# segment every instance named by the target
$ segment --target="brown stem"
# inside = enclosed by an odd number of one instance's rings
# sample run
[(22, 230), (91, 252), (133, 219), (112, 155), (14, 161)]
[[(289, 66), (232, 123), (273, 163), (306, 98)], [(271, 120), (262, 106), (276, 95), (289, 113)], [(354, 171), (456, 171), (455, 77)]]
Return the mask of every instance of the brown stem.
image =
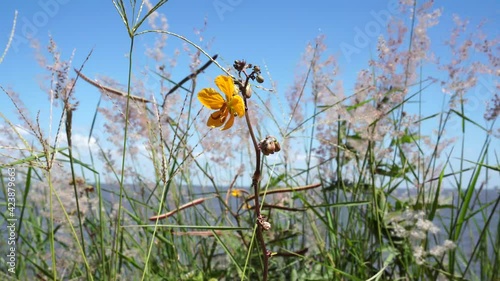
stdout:
[(303, 186), (292, 188), (282, 188), (270, 190), (268, 190), (261, 192), (260, 193), (251, 195), (245, 198), (245, 202), (247, 202), (253, 200), (255, 196), (261, 196), (279, 193), (295, 192), (300, 191), (316, 188), (321, 186), (321, 183), (316, 183), (318, 184), (314, 184)]
[[(256, 154), (255, 171), (252, 178), (252, 186), (254, 190), (254, 194), (259, 194), (259, 184), (261, 177), (261, 152), (258, 145), (250, 120), (248, 112), (246, 91), (248, 83), (250, 78), (247, 76), (242, 92), (245, 104), (245, 118), (254, 147)], [(263, 276), (263, 280), (267, 281), (268, 271), (268, 262), (269, 258), (263, 234), (263, 230), (262, 226), (260, 222), (262, 218), (259, 200), (259, 196), (255, 196), (254, 200), (255, 204), (255, 212), (257, 219), (258, 223), (256, 234), (261, 248), (263, 253), (264, 265)]]
[(154, 221), (166, 218), (171, 216), (184, 209), (195, 206), (204, 202), (207, 198), (198, 198), (200, 199), (196, 199), (183, 205), (174, 210), (164, 214), (158, 215), (153, 216), (149, 218), (150, 221)]

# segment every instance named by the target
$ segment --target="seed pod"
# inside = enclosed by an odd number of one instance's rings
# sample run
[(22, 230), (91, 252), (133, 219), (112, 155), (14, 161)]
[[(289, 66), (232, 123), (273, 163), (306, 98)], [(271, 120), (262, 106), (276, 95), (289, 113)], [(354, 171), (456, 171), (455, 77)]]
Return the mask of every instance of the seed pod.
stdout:
[(267, 231), (267, 230), (271, 229), (271, 224), (269, 222), (265, 221), (263, 223), (262, 221), (262, 225), (261, 223), (263, 229)]
[(245, 89), (244, 94), (247, 99), (249, 99), (250, 98), (252, 94), (252, 90), (250, 84), (248, 84)]
[(259, 146), (260, 149), (263, 154), (267, 156), (268, 155), (276, 153), (274, 152), (279, 152), (281, 149), (279, 142), (277, 141), (275, 137), (269, 136), (266, 137), (266, 138), (260, 141)]

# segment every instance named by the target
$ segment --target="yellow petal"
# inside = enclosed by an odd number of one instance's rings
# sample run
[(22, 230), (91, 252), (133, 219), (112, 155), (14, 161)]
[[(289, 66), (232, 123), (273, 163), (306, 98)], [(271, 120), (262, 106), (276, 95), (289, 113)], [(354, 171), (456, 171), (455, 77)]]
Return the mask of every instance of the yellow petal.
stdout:
[(221, 130), (226, 130), (232, 127), (234, 122), (234, 116), (233, 114), (229, 114), (229, 120), (227, 121), (225, 125)]
[(201, 103), (206, 107), (213, 110), (216, 110), (221, 108), (225, 102), (224, 98), (214, 89), (212, 88), (203, 88), (198, 94), (198, 98)]
[(218, 110), (210, 115), (207, 122), (207, 126), (212, 127), (219, 127), (223, 125), (227, 119), (227, 116), (229, 112), (226, 110)]
[(222, 92), (226, 94), (226, 99), (228, 100), (232, 97), (235, 92), (235, 88), (233, 80), (231, 77), (222, 75), (216, 76), (215, 83)]
[(240, 119), (245, 113), (245, 108), (243, 100), (241, 96), (237, 95), (236, 95), (232, 97), (232, 98), (229, 102), (229, 106), (231, 109), (232, 113), (236, 113)]
[(216, 119), (209, 117), (207, 121), (207, 126), (212, 128), (219, 127), (224, 123), (222, 123), (220, 121), (220, 119)]
[(231, 191), (231, 195), (234, 197), (242, 197), (243, 195), (243, 193), (241, 189), (232, 189)]

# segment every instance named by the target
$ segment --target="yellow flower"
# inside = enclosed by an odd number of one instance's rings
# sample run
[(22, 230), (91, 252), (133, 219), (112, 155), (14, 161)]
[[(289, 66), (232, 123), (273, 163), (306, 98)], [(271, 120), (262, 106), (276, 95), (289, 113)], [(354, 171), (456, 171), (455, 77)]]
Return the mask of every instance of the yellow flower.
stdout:
[(234, 197), (242, 197), (244, 196), (243, 193), (248, 194), (248, 192), (242, 189), (232, 189), (231, 191), (231, 195)]
[(218, 110), (211, 114), (207, 122), (208, 127), (219, 127), (225, 125), (221, 130), (229, 129), (234, 124), (234, 116), (243, 117), (245, 110), (244, 103), (242, 97), (238, 95), (234, 85), (233, 79), (231, 77), (221, 75), (215, 78), (215, 83), (220, 90), (224, 93), (226, 98), (224, 99), (222, 95), (213, 88), (203, 88), (198, 94), (199, 101), (206, 107), (213, 110)]

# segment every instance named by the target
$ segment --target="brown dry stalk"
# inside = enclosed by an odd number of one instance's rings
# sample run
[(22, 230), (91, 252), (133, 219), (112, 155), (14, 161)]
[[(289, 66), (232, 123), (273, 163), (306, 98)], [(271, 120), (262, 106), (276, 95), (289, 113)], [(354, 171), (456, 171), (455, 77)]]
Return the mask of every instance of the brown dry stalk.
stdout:
[[(102, 90), (122, 97), (127, 98), (128, 94), (116, 89), (106, 86), (103, 85), (89, 78), (82, 73), (76, 69), (73, 70), (84, 80), (94, 86)], [(144, 98), (138, 96), (130, 95), (130, 99), (136, 101), (144, 103), (151, 103), (151, 101)]]
[[(96, 87), (102, 90), (110, 93), (127, 98), (129, 96), (131, 100), (132, 100), (144, 103), (154, 103), (147, 99), (138, 96), (130, 95), (122, 91), (115, 89), (111, 87), (105, 86), (89, 78), (79, 71), (79, 70), (75, 69), (74, 70), (82, 79)], [(181, 81), (174, 86), (165, 96), (162, 106), (164, 108), (167, 96), (171, 94), (179, 88), (186, 82), (190, 79), (194, 79), (198, 74), (202, 72), (213, 62), (214, 62), (218, 55), (216, 53), (212, 58), (193, 73), (187, 76)]]
[(273, 256), (290, 257), (294, 257), (292, 256), (299, 257), (305, 255), (305, 254), (308, 250), (308, 248), (304, 248), (297, 251), (291, 252), (278, 252)]
[(185, 83), (190, 79), (194, 79), (197, 75), (203, 71), (213, 62), (217, 59), (218, 55), (216, 53), (211, 59), (194, 72), (187, 76), (173, 87), (165, 96), (165, 97), (164, 101), (162, 105), (162, 108), (164, 108), (167, 96), (173, 93)]
[[(319, 183), (315, 184), (309, 185), (293, 188), (286, 188), (276, 189), (264, 191), (259, 193), (259, 196), (261, 196), (278, 193), (286, 193), (288, 192), (301, 191), (316, 188), (322, 185)], [(255, 198), (255, 194), (246, 198), (245, 201), (246, 202), (253, 200)]]
[[(270, 204), (263, 203), (265, 204), (262, 204), (262, 208), (271, 209), (277, 209), (289, 211), (296, 212), (302, 212), (308, 210), (305, 208), (294, 208), (282, 206)], [(247, 209), (254, 209), (255, 207), (256, 206), (252, 206)]]
[(183, 205), (176, 209), (164, 214), (153, 216), (149, 218), (150, 221), (154, 221), (166, 218), (171, 216), (184, 209), (203, 203), (207, 198), (201, 198), (194, 200)]
[(216, 235), (214, 234), (218, 235), (218, 236), (229, 232), (220, 231), (222, 230), (214, 230), (212, 231), (198, 231), (180, 232), (172, 232), (173, 235), (182, 236), (197, 236), (210, 237)]

